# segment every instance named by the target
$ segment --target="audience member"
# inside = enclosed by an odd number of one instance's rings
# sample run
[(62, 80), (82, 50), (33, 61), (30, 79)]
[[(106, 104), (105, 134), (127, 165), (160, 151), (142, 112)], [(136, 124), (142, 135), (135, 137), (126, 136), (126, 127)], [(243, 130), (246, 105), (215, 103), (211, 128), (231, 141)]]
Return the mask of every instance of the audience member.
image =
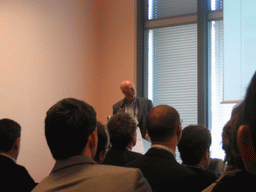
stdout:
[[(227, 164), (225, 172), (221, 175), (217, 181), (204, 190), (204, 192), (211, 191), (214, 189), (216, 191), (218, 186), (225, 182), (227, 178), (232, 178), (236, 173), (241, 171), (244, 168), (240, 153), (237, 144), (237, 134), (239, 127), (245, 123), (244, 114), (244, 102), (241, 102), (239, 105), (235, 106), (233, 110), (232, 111), (230, 120), (227, 122), (223, 129), (222, 136), (222, 147), (226, 154), (224, 162), (228, 163)], [(215, 186), (218, 184), (216, 188)]]
[(130, 169), (114, 166), (110, 166), (98, 164), (93, 160), (95, 156), (97, 148), (97, 144), (96, 113), (92, 107), (84, 102), (73, 98), (67, 98), (58, 102), (48, 110), (45, 120), (45, 134), (48, 145), (53, 156), (56, 162), (49, 176), (42, 180), (33, 191), (114, 191), (151, 191), (149, 184), (138, 169)]
[(200, 125), (191, 125), (186, 127), (182, 130), (182, 136), (180, 141), (178, 145), (179, 152), (184, 165), (193, 171), (198, 175), (199, 175), (202, 181), (202, 190), (209, 186), (210, 185), (217, 180), (217, 176), (212, 172), (205, 169), (208, 167), (210, 159), (211, 132), (205, 127)]
[(96, 154), (94, 160), (99, 163), (102, 163), (105, 158), (106, 155), (110, 145), (109, 136), (108, 132), (105, 125), (104, 126), (101, 122), (97, 121), (97, 126), (98, 142)]
[(218, 158), (210, 158), (209, 166), (208, 166), (207, 170), (212, 171), (213, 171), (218, 178), (220, 177), (225, 170), (226, 168), (225, 162), (222, 159)]
[(254, 183), (256, 179), (256, 157), (255, 153), (256, 141), (256, 133), (255, 135), (256, 127), (256, 73), (255, 73), (248, 87), (244, 101), (237, 107), (233, 110), (231, 119), (223, 129), (223, 147), (227, 154), (226, 158), (229, 164), (227, 174), (224, 174), (222, 178), (218, 180), (216, 185), (212, 190), (213, 192), (232, 191), (251, 191), (255, 189)]
[(182, 130), (179, 113), (173, 107), (166, 105), (159, 105), (151, 110), (147, 118), (147, 130), (152, 142), (152, 147), (148, 150), (146, 154), (130, 163), (127, 164), (128, 167), (133, 167), (140, 168), (146, 178), (154, 191), (160, 191), (158, 192), (169, 191), (200, 191), (201, 187), (201, 181), (198, 175), (197, 175), (192, 171), (184, 166), (179, 164), (175, 158), (175, 150), (178, 143), (180, 139)]
[(20, 125), (16, 122), (10, 119), (1, 119), (0, 122), (0, 162), (1, 168), (0, 172), (1, 178), (1, 187), (2, 191), (30, 191), (37, 185), (24, 167), (17, 164), (16, 163), (17, 158), (19, 154), (21, 129)]
[(225, 157), (225, 162), (227, 162), (227, 171), (231, 170), (244, 169), (244, 166), (242, 160), (241, 155), (238, 148), (237, 141), (237, 133), (240, 126), (245, 124), (246, 123), (244, 115), (244, 102), (241, 102), (239, 105), (235, 106), (232, 112), (230, 120), (227, 122), (223, 129), (222, 138), (222, 147), (225, 152), (226, 156)]
[(245, 126), (241, 127), (238, 133), (240, 140), (238, 140), (239, 148), (239, 150), (242, 156), (243, 162), (245, 166), (246, 171), (249, 173), (256, 175), (256, 123), (256, 72), (255, 72), (249, 85), (245, 99), (245, 107), (244, 112), (247, 126)]
[(125, 98), (113, 105), (113, 115), (114, 115), (121, 112), (126, 112), (130, 114), (137, 122), (141, 132), (142, 137), (146, 139), (149, 139), (146, 134), (146, 118), (149, 112), (153, 107), (152, 101), (142, 97), (137, 97), (136, 94), (135, 86), (131, 81), (127, 80), (126, 80), (122, 82), (120, 87), (123, 94), (124, 94)]
[(132, 149), (136, 144), (136, 128), (137, 128), (135, 120), (127, 113), (119, 113), (111, 117), (111, 118), (107, 125), (108, 130), (110, 135), (110, 141), (113, 147), (109, 150), (103, 163), (104, 164), (123, 166), (132, 161), (142, 156), (142, 154), (130, 151), (132, 150)]

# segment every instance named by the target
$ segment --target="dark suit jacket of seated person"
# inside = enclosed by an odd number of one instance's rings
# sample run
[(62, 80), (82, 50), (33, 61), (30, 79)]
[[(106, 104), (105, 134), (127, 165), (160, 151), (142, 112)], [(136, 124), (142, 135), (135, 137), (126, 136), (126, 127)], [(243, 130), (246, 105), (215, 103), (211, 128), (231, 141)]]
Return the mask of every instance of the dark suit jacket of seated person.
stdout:
[(126, 80), (121, 83), (121, 84), (120, 88), (125, 97), (125, 98), (121, 100), (113, 105), (113, 115), (114, 115), (121, 112), (126, 112), (130, 113), (133, 117), (137, 119), (138, 126), (140, 129), (143, 138), (147, 137), (146, 134), (146, 118), (149, 112), (153, 107), (153, 105), (152, 101), (146, 98), (136, 96), (136, 91), (135, 86), (131, 81), (127, 80)]
[(56, 162), (49, 176), (45, 178), (35, 187), (33, 191), (84, 191), (88, 192), (101, 191), (121, 191), (152, 191), (147, 181), (143, 176), (139, 169), (130, 169), (114, 166), (102, 165), (97, 163), (93, 160), (95, 157), (98, 142), (96, 124), (96, 112), (92, 107), (83, 101), (72, 98), (68, 98), (59, 101), (48, 110), (45, 120), (45, 134), (48, 146)]
[(205, 127), (201, 125), (191, 125), (186, 127), (182, 130), (182, 134), (181, 139), (178, 145), (178, 147), (182, 161), (183, 161), (183, 165), (189, 168), (197, 174), (199, 175), (202, 181), (202, 190), (206, 188), (218, 179), (214, 172), (210, 171), (206, 169), (208, 167), (210, 159), (211, 132)]
[(108, 130), (110, 137), (110, 141), (112, 145), (112, 148), (108, 151), (104, 161), (103, 160), (103, 164), (115, 165), (120, 166), (124, 166), (128, 163), (142, 156), (142, 154), (135, 152), (131, 151), (132, 149), (136, 144), (136, 130), (137, 128), (135, 120), (127, 113), (119, 113), (113, 116), (112, 116), (110, 120), (107, 125)]
[(37, 185), (24, 167), (17, 164), (16, 161), (19, 153), (20, 145), (20, 141), (21, 129), (20, 125), (16, 122), (10, 119), (1, 119), (0, 122), (0, 172), (1, 178), (0, 182), (2, 191), (30, 191)]
[(151, 186), (153, 191), (157, 191), (161, 192), (166, 191), (200, 191), (201, 181), (198, 175), (189, 169), (178, 163), (175, 158), (175, 151), (177, 144), (180, 140), (182, 128), (180, 122), (180, 118), (179, 114), (176, 109), (170, 106), (166, 105), (161, 105), (152, 109), (149, 114), (147, 118), (147, 129), (152, 142), (152, 146), (146, 153), (146, 154), (130, 163), (127, 164), (128, 167), (133, 167), (140, 168), (143, 174), (146, 178)]

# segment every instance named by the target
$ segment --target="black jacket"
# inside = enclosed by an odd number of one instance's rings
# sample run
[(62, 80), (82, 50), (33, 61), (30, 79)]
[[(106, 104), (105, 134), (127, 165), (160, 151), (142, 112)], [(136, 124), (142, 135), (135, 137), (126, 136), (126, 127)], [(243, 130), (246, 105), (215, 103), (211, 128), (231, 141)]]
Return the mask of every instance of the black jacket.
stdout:
[(153, 147), (153, 148), (149, 149), (147, 153), (141, 157), (132, 162), (127, 164), (127, 168), (128, 167), (140, 168), (143, 174), (148, 181), (151, 187), (154, 192), (159, 191), (159, 192), (172, 191), (180, 191), (178, 192), (186, 191), (200, 191), (201, 187), (201, 181), (198, 175), (189, 169), (182, 165), (177, 162), (173, 154), (165, 149)]
[(11, 159), (5, 156), (1, 155), (0, 156), (0, 174), (1, 179), (0, 181), (1, 185), (1, 189), (6, 189), (6, 191), (20, 191), (25, 192), (30, 191), (37, 185), (24, 167), (17, 164)]

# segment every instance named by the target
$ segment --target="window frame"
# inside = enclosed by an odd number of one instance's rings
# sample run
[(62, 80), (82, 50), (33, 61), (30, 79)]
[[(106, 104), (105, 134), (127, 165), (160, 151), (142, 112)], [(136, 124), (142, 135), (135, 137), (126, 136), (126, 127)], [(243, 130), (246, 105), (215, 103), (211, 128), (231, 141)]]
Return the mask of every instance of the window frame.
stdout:
[(197, 23), (198, 37), (198, 51), (197, 55), (198, 59), (198, 95), (197, 93), (198, 101), (198, 108), (197, 121), (198, 123), (207, 127), (209, 126), (209, 117), (208, 119), (209, 112), (208, 93), (209, 88), (208, 84), (209, 80), (208, 66), (209, 68), (208, 57), (208, 22), (214, 20), (223, 20), (223, 10), (211, 11), (210, 5), (212, 0), (197, 0), (197, 13), (157, 19), (147, 20), (148, 0), (137, 0), (137, 43), (136, 72), (136, 82), (138, 95), (146, 98), (148, 94), (147, 90), (148, 84), (147, 80), (148, 78), (147, 70), (148, 72), (147, 63), (147, 59), (145, 50), (147, 50), (145, 46), (147, 44), (145, 43), (146, 39), (145, 30), (166, 27), (196, 23)]

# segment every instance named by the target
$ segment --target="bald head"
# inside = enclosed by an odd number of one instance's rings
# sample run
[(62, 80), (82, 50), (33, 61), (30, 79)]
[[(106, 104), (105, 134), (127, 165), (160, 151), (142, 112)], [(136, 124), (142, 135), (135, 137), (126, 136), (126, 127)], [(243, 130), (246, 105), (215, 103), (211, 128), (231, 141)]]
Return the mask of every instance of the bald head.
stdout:
[(128, 102), (132, 102), (135, 99), (136, 95), (135, 85), (130, 81), (128, 80), (126, 80), (122, 82), (120, 87), (122, 92), (125, 96), (125, 98), (126, 98)]
[(160, 105), (153, 108), (148, 115), (146, 124), (148, 132), (149, 135), (152, 141), (163, 141), (172, 138), (177, 128), (179, 127), (180, 123), (180, 117), (178, 111), (174, 108), (170, 106), (166, 105)]

